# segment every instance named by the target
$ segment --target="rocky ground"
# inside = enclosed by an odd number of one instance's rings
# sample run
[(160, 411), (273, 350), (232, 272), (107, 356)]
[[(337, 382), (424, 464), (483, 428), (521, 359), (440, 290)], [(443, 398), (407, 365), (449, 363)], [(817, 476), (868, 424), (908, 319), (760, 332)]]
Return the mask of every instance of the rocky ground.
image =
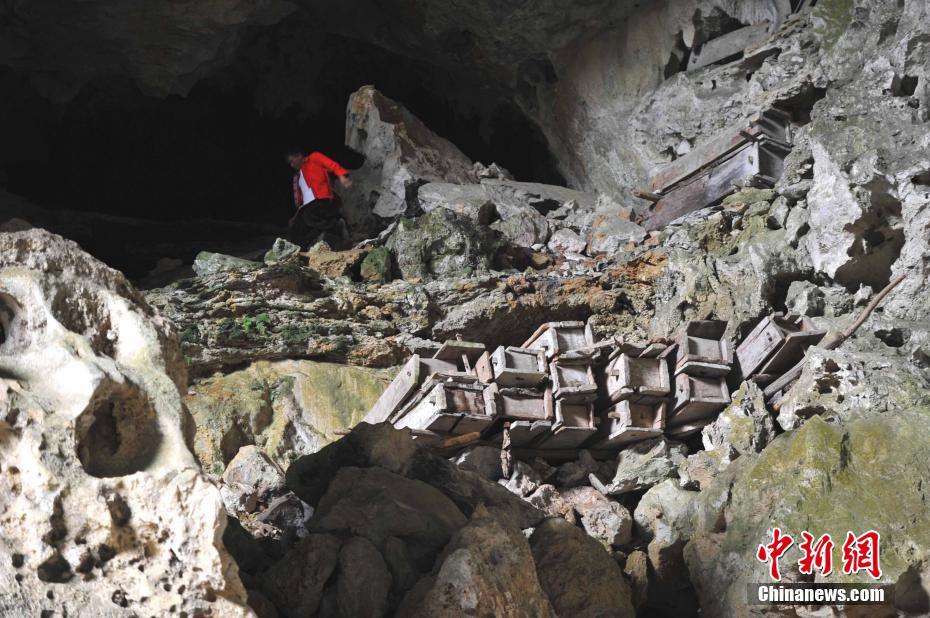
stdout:
[[(766, 44), (778, 50), (750, 69), (741, 61), (675, 75), (636, 97), (623, 155), (613, 158), (617, 186), (646, 182), (666, 141), (686, 151), (728, 123), (774, 103), (793, 112), (797, 131), (784, 173), (773, 189), (742, 188), (717, 206), (697, 211), (650, 235), (640, 224), (648, 203), (603, 188), (610, 181), (603, 165), (574, 185), (600, 193), (516, 181), (496, 165), (475, 164), (395, 102), (367, 87), (349, 101), (346, 140), (367, 158), (346, 201), (357, 238), (343, 251), (319, 242), (306, 253), (280, 239), (263, 256), (204, 253), (142, 292), (71, 242), (20, 222), (0, 236), (0, 573), (0, 610), (7, 615), (127, 615), (250, 616), (731, 616), (926, 615), (930, 610), (930, 525), (924, 514), (930, 467), (930, 161), (928, 13), (924, 3), (821, 1)], [(686, 445), (661, 438), (628, 447), (613, 460), (600, 462), (584, 451), (570, 462), (520, 461), (504, 479), (499, 449), (482, 445), (447, 453), (428, 450), (391, 426), (358, 424), (405, 359), (456, 335), (491, 346), (520, 344), (542, 321), (585, 319), (598, 337), (636, 342), (669, 335), (686, 319), (729, 319), (728, 339), (734, 344), (763, 316), (780, 309), (802, 313), (830, 332), (847, 328), (877, 291), (899, 274), (906, 278), (839, 349), (813, 351), (791, 396), (774, 411), (753, 383), (732, 384), (733, 403)], [(748, 604), (745, 584), (767, 580), (767, 566), (754, 557), (775, 524), (791, 534), (881, 530), (882, 582), (894, 587), (896, 605), (880, 608), (759, 607)], [(607, 122), (601, 116), (587, 134), (574, 106), (561, 146), (575, 151), (572, 177), (581, 178)], [(795, 545), (781, 561), (786, 581), (803, 581)], [(861, 575), (833, 575), (829, 581), (872, 582)]]

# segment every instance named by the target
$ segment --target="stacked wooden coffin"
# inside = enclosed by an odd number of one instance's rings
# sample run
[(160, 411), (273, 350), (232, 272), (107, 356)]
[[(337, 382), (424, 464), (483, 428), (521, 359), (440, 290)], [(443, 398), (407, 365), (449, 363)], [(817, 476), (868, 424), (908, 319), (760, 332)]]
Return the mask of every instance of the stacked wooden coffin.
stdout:
[(683, 437), (696, 432), (715, 419), (719, 412), (731, 402), (726, 379), (731, 370), (733, 361), (730, 345), (724, 335), (727, 325), (725, 321), (704, 320), (688, 322), (675, 335), (675, 363), (674, 370), (675, 392), (673, 409), (669, 419), (667, 433), (672, 436)]
[(654, 201), (654, 206), (643, 222), (648, 231), (657, 230), (683, 215), (715, 204), (744, 185), (771, 187), (782, 174), (785, 158), (791, 149), (791, 117), (787, 112), (773, 108), (753, 116), (744, 124), (727, 129), (712, 139), (697, 146), (688, 153), (669, 164), (651, 179), (650, 190), (637, 193)]
[(817, 329), (807, 316), (778, 312), (766, 317), (747, 335), (737, 348), (737, 356), (743, 377), (747, 379), (752, 379), (764, 387), (803, 359), (808, 348), (820, 342), (826, 334), (825, 330)]

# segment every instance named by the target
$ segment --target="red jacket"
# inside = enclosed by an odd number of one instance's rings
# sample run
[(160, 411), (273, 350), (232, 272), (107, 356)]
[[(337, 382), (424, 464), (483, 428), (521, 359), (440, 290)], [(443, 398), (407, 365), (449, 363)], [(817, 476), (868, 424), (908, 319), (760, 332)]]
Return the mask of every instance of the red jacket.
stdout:
[(334, 196), (330, 181), (329, 174), (333, 174), (340, 177), (346, 176), (348, 171), (330, 158), (318, 152), (314, 152), (305, 158), (299, 173), (294, 175), (293, 184), (295, 206), (300, 207), (304, 204), (303, 196), (300, 186), (300, 175), (302, 175), (305, 182), (312, 191), (316, 200), (332, 198)]

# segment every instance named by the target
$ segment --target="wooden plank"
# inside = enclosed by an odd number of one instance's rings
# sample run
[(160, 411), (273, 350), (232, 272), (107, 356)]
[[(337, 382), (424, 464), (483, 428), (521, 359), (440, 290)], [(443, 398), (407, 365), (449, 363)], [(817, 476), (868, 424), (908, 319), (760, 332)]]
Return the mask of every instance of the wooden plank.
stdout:
[(766, 374), (779, 375), (789, 370), (803, 358), (808, 347), (815, 345), (826, 335), (826, 330), (814, 330), (812, 331), (801, 331), (788, 334), (781, 345), (771, 357), (761, 368), (758, 372)]
[(494, 375), (494, 381), (502, 387), (534, 387), (541, 383), (546, 377), (545, 366), (545, 354), (540, 350), (512, 347), (498, 347), (491, 356), (491, 363)]
[(758, 143), (751, 143), (736, 151), (733, 155), (681, 187), (677, 187), (658, 202), (645, 220), (645, 228), (649, 231), (661, 229), (674, 220), (691, 212), (713, 205), (736, 190), (737, 185), (754, 176), (759, 172)]
[(726, 383), (723, 378), (708, 378), (679, 374), (676, 378), (676, 396), (673, 414), (667, 419), (667, 426), (673, 427), (699, 419), (715, 416), (730, 402), (730, 398)]
[(734, 150), (744, 147), (748, 142), (743, 132), (747, 132), (753, 135), (761, 135), (762, 128), (749, 124), (735, 128), (725, 130), (709, 141), (694, 147), (689, 153), (671, 162), (660, 170), (651, 180), (650, 187), (653, 192), (660, 194), (666, 193), (679, 183), (698, 173), (703, 169), (726, 156)]
[(771, 23), (767, 20), (758, 23), (749, 25), (727, 33), (706, 42), (692, 51), (688, 63), (687, 70), (691, 71), (732, 58), (737, 55), (741, 55), (747, 48), (756, 46), (770, 36)]
[(751, 331), (737, 348), (736, 354), (743, 377), (747, 378), (757, 373), (762, 365), (775, 351), (783, 339), (783, 334), (775, 322), (775, 318), (779, 313), (766, 317)]
[(384, 392), (364, 418), (364, 422), (374, 424), (386, 421), (419, 386), (421, 379), (421, 367), (420, 356), (415, 353), (401, 369)]

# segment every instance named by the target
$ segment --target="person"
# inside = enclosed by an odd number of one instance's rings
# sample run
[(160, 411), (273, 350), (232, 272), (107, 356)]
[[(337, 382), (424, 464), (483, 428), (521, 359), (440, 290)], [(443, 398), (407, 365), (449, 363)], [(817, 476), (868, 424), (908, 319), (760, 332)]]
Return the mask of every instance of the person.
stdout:
[(329, 233), (341, 237), (343, 236), (344, 224), (341, 217), (341, 202), (333, 190), (330, 176), (336, 176), (343, 187), (348, 188), (352, 185), (348, 170), (320, 152), (313, 152), (306, 157), (301, 149), (292, 149), (287, 154), (287, 162), (294, 171), (293, 182), (293, 190), (294, 200), (297, 211), (289, 222), (289, 233), (291, 241), (303, 247), (312, 242), (320, 235)]

